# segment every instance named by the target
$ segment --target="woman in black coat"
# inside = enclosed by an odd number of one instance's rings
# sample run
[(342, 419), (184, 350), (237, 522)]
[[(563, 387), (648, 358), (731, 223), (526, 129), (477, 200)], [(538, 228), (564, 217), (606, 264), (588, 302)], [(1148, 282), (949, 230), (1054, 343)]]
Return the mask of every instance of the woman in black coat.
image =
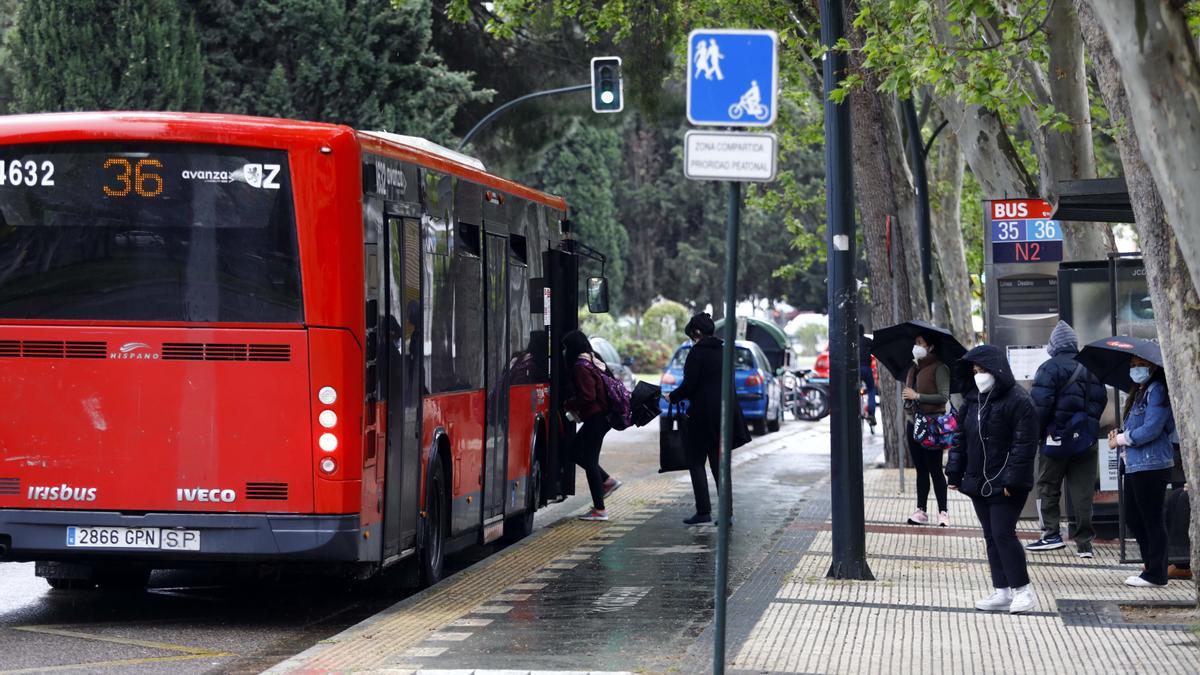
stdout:
[[(704, 464), (707, 459), (717, 485), (721, 490), (719, 474), (721, 431), (721, 397), (723, 341), (714, 337), (715, 325), (709, 314), (701, 313), (692, 317), (683, 332), (695, 342), (684, 363), (684, 378), (678, 387), (669, 394), (668, 399), (673, 405), (688, 400), (687, 419), (684, 441), (696, 501), (696, 514), (683, 521), (688, 525), (712, 521), (712, 510)], [(734, 448), (744, 445), (751, 440), (740, 405), (734, 404)]]
[(959, 434), (951, 449), (946, 472), (950, 489), (960, 491), (971, 498), (984, 533), (994, 593), (974, 606), (981, 611), (1005, 611), (1016, 614), (1035, 609), (1036, 601), (1027, 570), (1025, 552), (1016, 535), (1016, 524), (1029, 493), (1034, 486), (1033, 466), (1038, 447), (1038, 418), (1029, 394), (1016, 384), (1004, 353), (996, 346), (984, 345), (970, 350), (955, 367), (964, 392), (964, 405), (959, 414)]

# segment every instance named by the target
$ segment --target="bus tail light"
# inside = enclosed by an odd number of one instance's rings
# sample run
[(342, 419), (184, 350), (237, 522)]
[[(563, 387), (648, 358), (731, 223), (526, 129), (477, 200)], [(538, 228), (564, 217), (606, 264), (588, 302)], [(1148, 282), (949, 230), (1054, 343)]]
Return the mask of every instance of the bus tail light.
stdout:
[(336, 450), (338, 446), (338, 438), (334, 434), (326, 432), (319, 437), (318, 443), (321, 449), (326, 452), (332, 452)]
[(336, 472), (337, 468), (337, 462), (331, 457), (324, 457), (319, 464), (319, 467), (321, 471), (327, 474), (332, 474)]
[(321, 426), (327, 429), (331, 429), (335, 427), (338, 419), (336, 413), (332, 410), (324, 410), (319, 415), (318, 420)]

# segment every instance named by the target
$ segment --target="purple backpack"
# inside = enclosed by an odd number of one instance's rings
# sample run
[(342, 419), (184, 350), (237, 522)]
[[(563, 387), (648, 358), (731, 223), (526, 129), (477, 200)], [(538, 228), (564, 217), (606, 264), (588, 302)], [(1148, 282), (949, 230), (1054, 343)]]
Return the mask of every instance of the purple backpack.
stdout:
[(582, 357), (578, 360), (587, 364), (596, 371), (604, 385), (608, 406), (606, 418), (612, 428), (619, 431), (626, 429), (632, 425), (632, 415), (630, 399), (630, 394), (623, 384), (618, 380), (606, 369), (601, 368), (589, 359)]

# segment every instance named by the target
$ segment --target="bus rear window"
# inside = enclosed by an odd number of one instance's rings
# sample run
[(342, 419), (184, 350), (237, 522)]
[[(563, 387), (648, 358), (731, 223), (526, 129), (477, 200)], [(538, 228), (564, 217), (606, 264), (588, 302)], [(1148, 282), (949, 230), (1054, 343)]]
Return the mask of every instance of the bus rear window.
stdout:
[(0, 148), (0, 319), (24, 319), (298, 323), (303, 319), (293, 203), (286, 152), (225, 146), (134, 143), (90, 144), (14, 145)]

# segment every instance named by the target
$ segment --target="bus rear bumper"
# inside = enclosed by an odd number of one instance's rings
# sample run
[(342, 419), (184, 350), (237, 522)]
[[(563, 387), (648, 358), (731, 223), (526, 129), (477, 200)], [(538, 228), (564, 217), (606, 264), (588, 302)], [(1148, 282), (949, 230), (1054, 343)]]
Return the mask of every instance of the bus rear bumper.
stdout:
[[(227, 514), (151, 513), (133, 515), (111, 512), (23, 510), (0, 510), (0, 561), (124, 559), (152, 562), (257, 561), (269, 562), (302, 561), (352, 562), (357, 559), (361, 534), (358, 515)], [(74, 546), (68, 545), (68, 527), (143, 528), (198, 534), (198, 550), (167, 549), (166, 536), (160, 536), (161, 548), (119, 548)], [(180, 535), (171, 537), (178, 544)]]

